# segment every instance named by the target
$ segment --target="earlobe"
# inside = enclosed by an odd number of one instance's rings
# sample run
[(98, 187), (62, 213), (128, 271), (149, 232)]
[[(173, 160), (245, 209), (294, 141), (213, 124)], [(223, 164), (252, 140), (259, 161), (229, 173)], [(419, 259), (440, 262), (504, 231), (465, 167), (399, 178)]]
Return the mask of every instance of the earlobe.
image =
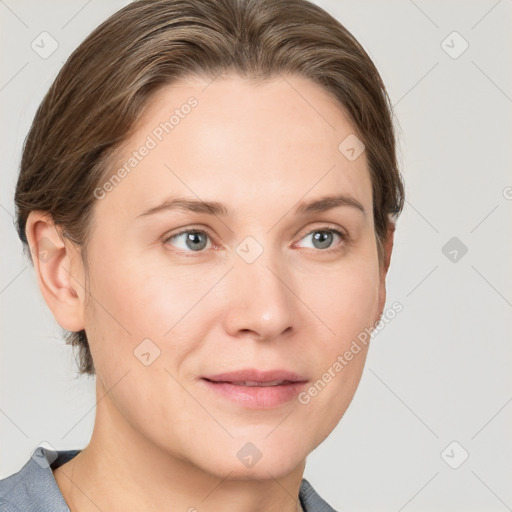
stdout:
[(49, 215), (39, 211), (32, 211), (29, 215), (26, 226), (26, 234), (36, 275), (41, 292), (47, 304), (60, 326), (69, 331), (77, 332), (84, 328), (83, 306), (84, 302), (84, 278), (83, 265), (79, 254), (70, 242), (64, 241), (60, 228), (53, 223)]

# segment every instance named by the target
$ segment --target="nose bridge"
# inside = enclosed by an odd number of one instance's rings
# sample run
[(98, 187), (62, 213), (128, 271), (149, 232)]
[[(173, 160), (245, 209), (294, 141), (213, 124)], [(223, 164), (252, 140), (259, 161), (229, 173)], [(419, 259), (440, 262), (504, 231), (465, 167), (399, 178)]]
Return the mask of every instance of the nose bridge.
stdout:
[(282, 254), (268, 247), (256, 246), (255, 241), (249, 239), (242, 242), (237, 248), (238, 255), (235, 260), (233, 272), (231, 272), (232, 286), (232, 291), (227, 329), (232, 335), (236, 335), (243, 331), (251, 331), (264, 339), (270, 339), (278, 336), (293, 325), (293, 311), (294, 305), (293, 294), (290, 290)]

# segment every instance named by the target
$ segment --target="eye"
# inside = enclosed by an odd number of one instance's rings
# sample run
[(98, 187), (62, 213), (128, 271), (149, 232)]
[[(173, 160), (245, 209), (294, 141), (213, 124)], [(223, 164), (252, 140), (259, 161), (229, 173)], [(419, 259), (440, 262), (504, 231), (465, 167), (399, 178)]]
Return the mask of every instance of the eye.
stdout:
[[(164, 240), (165, 244), (169, 243), (180, 251), (191, 253), (199, 253), (212, 246), (207, 244), (210, 236), (206, 231), (197, 229), (188, 229), (172, 235)], [(300, 239), (304, 240), (312, 236), (312, 248), (327, 252), (340, 250), (340, 247), (331, 248), (337, 237), (340, 241), (337, 246), (343, 246), (342, 242), (348, 240), (348, 236), (338, 229), (328, 226), (324, 226), (311, 231), (305, 236)]]
[(205, 231), (194, 229), (189, 229), (173, 235), (167, 238), (165, 244), (175, 240), (179, 243), (173, 244), (176, 248), (186, 252), (200, 252), (206, 247), (209, 236)]
[(324, 226), (311, 231), (304, 237), (301, 240), (307, 239), (308, 237), (312, 237), (313, 249), (327, 250), (338, 250), (339, 248), (331, 248), (333, 241), (337, 236), (341, 242), (345, 241), (347, 238), (347, 236), (339, 230), (328, 226)]

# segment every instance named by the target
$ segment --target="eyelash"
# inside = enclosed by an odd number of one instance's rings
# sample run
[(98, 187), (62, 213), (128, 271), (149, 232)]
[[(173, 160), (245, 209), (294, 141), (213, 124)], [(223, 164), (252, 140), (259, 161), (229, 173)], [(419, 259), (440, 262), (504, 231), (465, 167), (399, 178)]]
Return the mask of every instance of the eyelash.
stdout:
[[(326, 225), (313, 229), (301, 236), (300, 240), (307, 236), (317, 232), (330, 232), (334, 233), (340, 237), (342, 242), (333, 248), (321, 249), (311, 249), (318, 252), (325, 253), (329, 253), (338, 252), (342, 249), (344, 245), (350, 241), (350, 237), (348, 234), (341, 231), (337, 228), (330, 225)], [(172, 239), (186, 233), (205, 234), (211, 241), (212, 238), (208, 231), (194, 228), (188, 228), (164, 238), (164, 243), (166, 244)], [(184, 254), (187, 256), (193, 257), (198, 256), (207, 250), (195, 251), (184, 251), (180, 249), (175, 249), (173, 250), (179, 254)]]

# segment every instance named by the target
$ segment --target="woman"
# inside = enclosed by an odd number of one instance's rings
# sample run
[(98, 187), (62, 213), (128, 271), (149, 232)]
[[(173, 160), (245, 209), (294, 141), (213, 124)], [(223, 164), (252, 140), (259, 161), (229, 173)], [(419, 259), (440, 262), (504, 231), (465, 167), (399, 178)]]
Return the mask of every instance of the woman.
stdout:
[(321, 8), (304, 0), (139, 0), (116, 13), (92, 33), (69, 58), (39, 108), (26, 142), (15, 197), (20, 238), (30, 251), (42, 295), (72, 345), (79, 350), (81, 372), (96, 375), (97, 409), (92, 439), (83, 450), (53, 452), (40, 447), (19, 472), (0, 482), (1, 510), (61, 510), (316, 511), (333, 510), (303, 477), (306, 457), (332, 432), (350, 403), (360, 380), (368, 348), (368, 333), (378, 322), (386, 304), (385, 279), (392, 251), (395, 220), (403, 205), (403, 184), (397, 167), (391, 108), (384, 86), (370, 58), (349, 32)]

